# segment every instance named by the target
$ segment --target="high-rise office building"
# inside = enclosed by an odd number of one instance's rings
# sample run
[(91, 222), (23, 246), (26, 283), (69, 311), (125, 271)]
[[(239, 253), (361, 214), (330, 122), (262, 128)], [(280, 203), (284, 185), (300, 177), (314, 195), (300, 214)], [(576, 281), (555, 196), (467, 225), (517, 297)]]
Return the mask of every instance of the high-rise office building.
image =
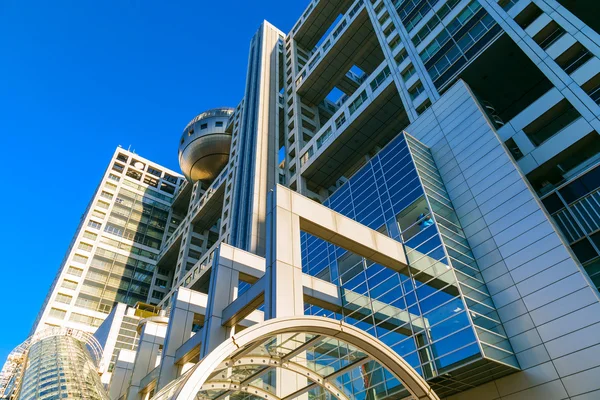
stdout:
[[(32, 329), (33, 338), (50, 337), (34, 345), (31, 339), (14, 350), (5, 364), (0, 381), (0, 398), (21, 398), (16, 396), (31, 392), (35, 398), (82, 397), (86, 392), (77, 393), (70, 390), (41, 392), (33, 386), (39, 375), (25, 372), (25, 363), (33, 362), (29, 357), (34, 355), (41, 360), (49, 357), (54, 350), (71, 354), (78, 342), (51, 332), (79, 332), (94, 333), (99, 325), (110, 315), (111, 325), (115, 325), (115, 319), (120, 322), (120, 329), (103, 338), (103, 360), (89, 359), (83, 352), (77, 356), (78, 362), (93, 366), (93, 375), (103, 371), (107, 380), (119, 349), (135, 350), (137, 343), (137, 322), (144, 316), (156, 315), (158, 311), (152, 306), (161, 300), (168, 288), (168, 273), (155, 267), (163, 238), (168, 238), (176, 229), (178, 220), (170, 215), (171, 202), (182, 181), (181, 175), (120, 147), (115, 151), (96, 191), (80, 221), (79, 225)], [(84, 387), (89, 376), (84, 375), (81, 382), (70, 381)], [(51, 385), (53, 376), (49, 375), (44, 387)], [(138, 306), (129, 309), (125, 315), (126, 304)]]
[(168, 277), (155, 268), (161, 243), (164, 236), (175, 230), (177, 221), (170, 218), (170, 206), (174, 195), (182, 179), (181, 175), (119, 147), (112, 156), (105, 173), (84, 214), (36, 321), (34, 331), (39, 332), (49, 327), (69, 327), (93, 333), (110, 312), (114, 304), (158, 303), (164, 295)]
[[(592, 1), (520, 0), (313, 0), (287, 35), (265, 21), (251, 40), (245, 94), (238, 107), (208, 110), (187, 124), (179, 141), (179, 161), (186, 179), (170, 201), (169, 219), (177, 222), (164, 236), (155, 266), (167, 283), (158, 306), (163, 314), (139, 320), (137, 347), (110, 354), (114, 367), (106, 378), (112, 399), (179, 399), (261, 398), (270, 400), (311, 398), (336, 399), (595, 399), (600, 397), (600, 267), (600, 136), (600, 37), (595, 19), (600, 7)], [(108, 318), (99, 333), (120, 330), (118, 318)]]

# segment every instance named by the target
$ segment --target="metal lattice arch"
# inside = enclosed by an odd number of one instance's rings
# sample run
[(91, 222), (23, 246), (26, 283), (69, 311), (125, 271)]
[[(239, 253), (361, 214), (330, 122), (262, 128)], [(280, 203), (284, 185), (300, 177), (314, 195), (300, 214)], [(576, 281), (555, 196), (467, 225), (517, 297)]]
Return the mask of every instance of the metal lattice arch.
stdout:
[[(377, 398), (409, 398), (423, 400), (440, 400), (427, 383), (407, 362), (385, 344), (357, 327), (329, 318), (310, 316), (299, 316), (271, 319), (244, 330), (226, 340), (187, 372), (163, 388), (154, 396), (152, 400), (183, 400), (237, 398), (260, 398), (268, 400), (290, 400), (305, 397), (311, 391), (314, 398), (350, 400), (355, 398), (346, 387), (340, 387), (339, 382), (359, 375), (358, 382), (352, 382), (351, 387), (363, 385), (366, 390), (384, 390), (384, 396), (378, 393)], [(276, 381), (290, 379), (294, 386), (291, 390), (288, 382), (284, 388), (278, 388)], [(374, 374), (385, 379), (375, 382)], [(395, 387), (396, 391), (392, 393), (390, 387)], [(366, 388), (370, 384), (378, 387)]]

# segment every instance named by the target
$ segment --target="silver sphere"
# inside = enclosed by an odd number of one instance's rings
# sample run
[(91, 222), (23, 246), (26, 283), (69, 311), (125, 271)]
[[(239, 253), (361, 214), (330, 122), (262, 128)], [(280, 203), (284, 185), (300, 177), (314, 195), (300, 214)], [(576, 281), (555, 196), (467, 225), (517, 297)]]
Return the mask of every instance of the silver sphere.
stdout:
[(233, 113), (234, 108), (215, 108), (202, 113), (195, 117), (184, 129), (179, 146), (179, 162), (182, 172), (190, 182), (201, 181), (211, 181), (215, 179), (228, 162), (231, 142), (231, 134), (225, 132), (229, 120)]

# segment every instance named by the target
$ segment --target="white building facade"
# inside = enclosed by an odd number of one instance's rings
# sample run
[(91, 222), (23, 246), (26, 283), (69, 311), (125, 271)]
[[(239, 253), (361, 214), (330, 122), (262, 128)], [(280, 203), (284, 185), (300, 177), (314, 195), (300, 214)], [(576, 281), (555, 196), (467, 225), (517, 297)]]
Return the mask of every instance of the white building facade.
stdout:
[(172, 199), (182, 179), (181, 175), (143, 158), (132, 152), (119, 147), (112, 156), (105, 173), (81, 220), (34, 325), (33, 332), (39, 332), (51, 327), (67, 327), (93, 333), (109, 314), (116, 303), (134, 305), (138, 302), (157, 304), (162, 298), (168, 285), (168, 278), (160, 273), (155, 267), (163, 237), (175, 230), (177, 221), (169, 219)]

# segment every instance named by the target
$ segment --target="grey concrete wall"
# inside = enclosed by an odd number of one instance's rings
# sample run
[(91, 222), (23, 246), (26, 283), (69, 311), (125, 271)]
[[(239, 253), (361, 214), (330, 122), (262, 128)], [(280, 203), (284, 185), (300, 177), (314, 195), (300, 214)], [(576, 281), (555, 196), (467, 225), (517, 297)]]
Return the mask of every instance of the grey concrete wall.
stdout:
[(277, 183), (277, 157), (276, 138), (278, 134), (278, 45), (283, 42), (284, 34), (265, 20), (252, 42), (247, 77), (247, 82), (240, 138), (239, 162), (234, 193), (234, 202), (231, 226), (233, 237), (232, 244), (243, 249), (263, 256), (265, 252), (267, 199), (268, 190)]
[(510, 156), (465, 84), (459, 81), (415, 122), (405, 130), (430, 147), (438, 167), (520, 364), (522, 371), (451, 397), (456, 400), (534, 399), (555, 400), (569, 399), (588, 400), (600, 398), (600, 302), (598, 295)]

